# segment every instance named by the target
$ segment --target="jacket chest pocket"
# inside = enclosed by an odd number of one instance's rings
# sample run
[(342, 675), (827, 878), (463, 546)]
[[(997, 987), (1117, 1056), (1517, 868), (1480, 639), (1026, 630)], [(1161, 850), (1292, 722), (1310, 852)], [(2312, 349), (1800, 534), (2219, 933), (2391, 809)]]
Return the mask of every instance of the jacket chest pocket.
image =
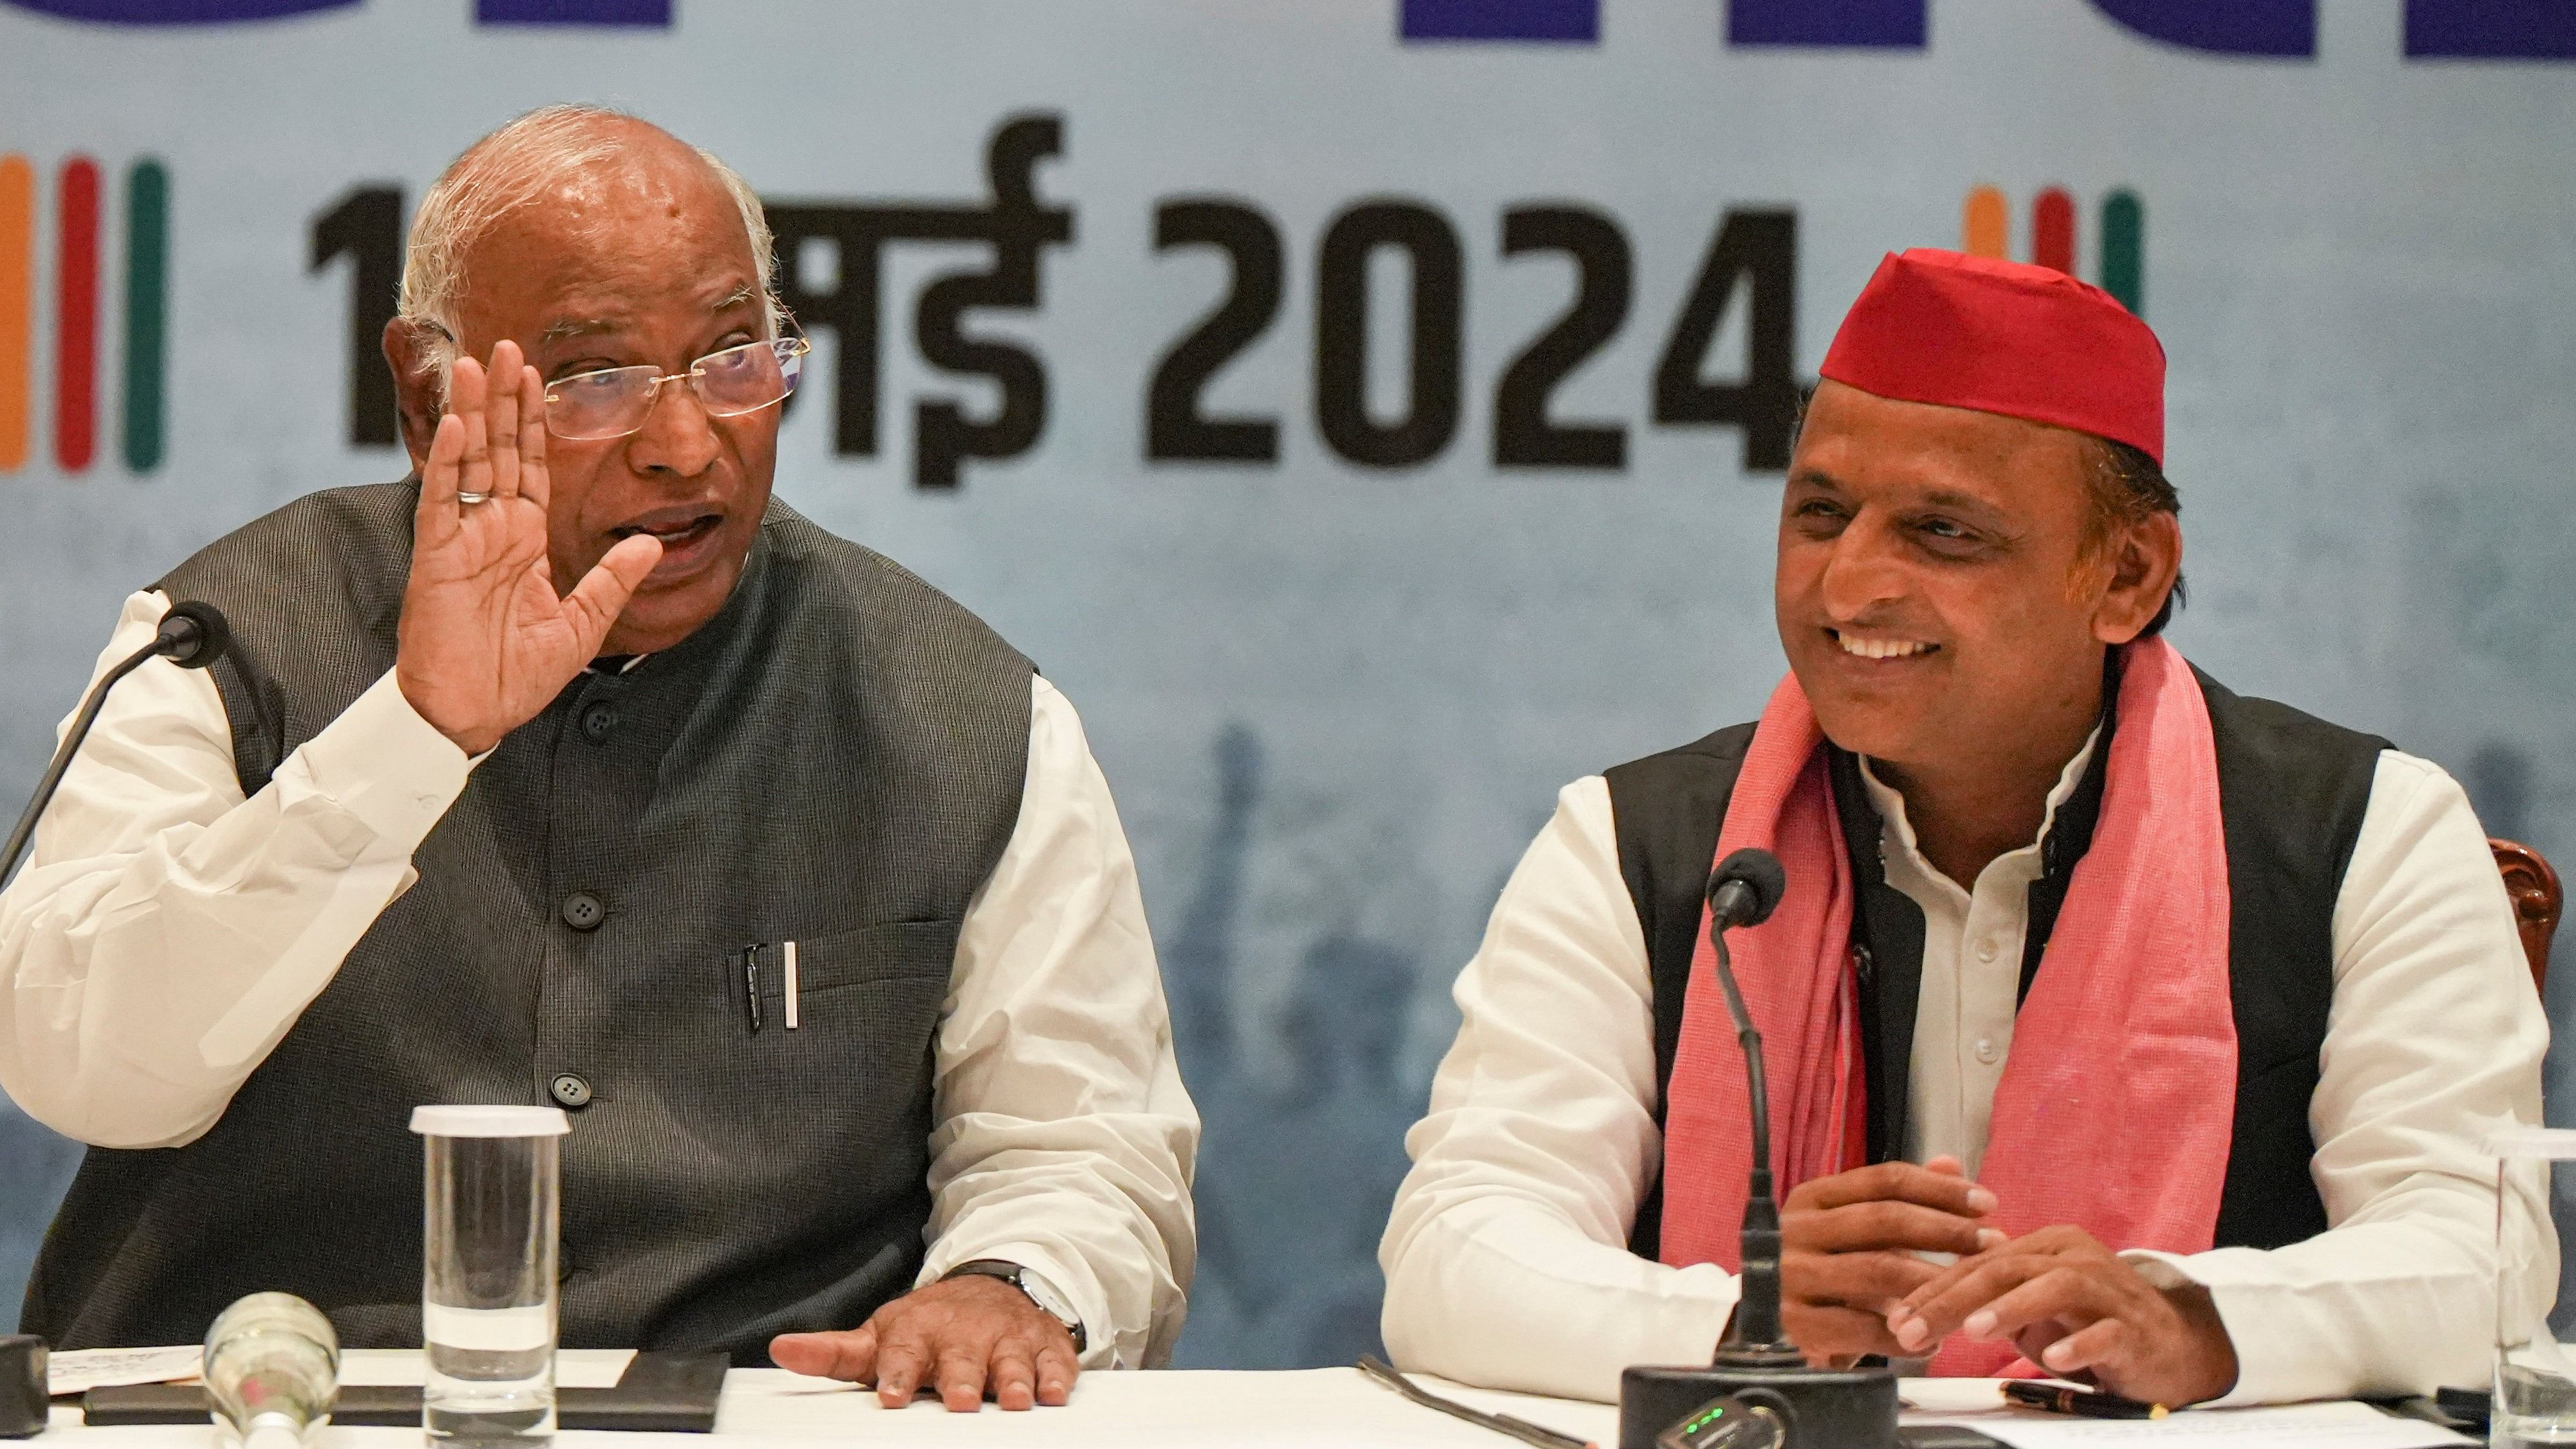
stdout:
[(919, 1185), (932, 1105), (933, 1044), (951, 979), (958, 921), (885, 922), (813, 937), (734, 948), (723, 955), (724, 989), (694, 1060), (665, 1055), (644, 1068), (665, 1084), (653, 1110), (721, 1163), (725, 1179), (749, 1201), (806, 1202), (824, 1182), (858, 1202)]
[(739, 1001), (748, 1002), (755, 991), (765, 1018), (834, 992), (875, 982), (935, 979), (943, 988), (951, 973), (961, 922), (953, 919), (879, 923), (807, 939), (761, 943), (743, 948), (733, 958), (741, 980), (734, 991)]
[(728, 994), (739, 1017), (738, 1028), (753, 1040), (756, 1060), (796, 1061), (826, 1048), (867, 1050), (870, 1056), (921, 1056), (947, 993), (960, 924), (956, 919), (879, 923), (811, 938), (762, 943), (739, 948), (728, 960)]

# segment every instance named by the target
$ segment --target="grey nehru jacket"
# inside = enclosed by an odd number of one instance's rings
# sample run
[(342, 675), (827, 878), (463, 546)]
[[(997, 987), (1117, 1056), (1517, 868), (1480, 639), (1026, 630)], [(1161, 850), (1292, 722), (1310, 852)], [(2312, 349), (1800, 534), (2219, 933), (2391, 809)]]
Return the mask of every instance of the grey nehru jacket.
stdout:
[[(910, 1287), (924, 1254), (933, 1039), (967, 902), (1000, 859), (1017, 820), (1027, 761), (1032, 665), (965, 610), (900, 568), (772, 503), (741, 584), (714, 621), (624, 674), (587, 671), (490, 755), (414, 857), (420, 880), (386, 909), (209, 1133), (179, 1149), (90, 1150), (42, 1249), (22, 1323), (61, 1347), (190, 1342), (241, 1293), (284, 1288), (324, 1307), (349, 1347), (418, 1343), (421, 1167), (407, 1115), (415, 1103), (577, 1103), (563, 1151), (561, 1340), (567, 1345), (719, 1348), (758, 1363), (776, 1332), (850, 1326)], [(215, 543), (160, 583), (171, 596), (211, 600), (233, 623), (234, 649), (215, 668), (245, 795), (392, 666), (417, 488), (395, 484), (316, 493)], [(800, 1030), (779, 1030), (780, 952), (756, 956), (766, 1030), (750, 1029), (741, 951), (798, 941)]]

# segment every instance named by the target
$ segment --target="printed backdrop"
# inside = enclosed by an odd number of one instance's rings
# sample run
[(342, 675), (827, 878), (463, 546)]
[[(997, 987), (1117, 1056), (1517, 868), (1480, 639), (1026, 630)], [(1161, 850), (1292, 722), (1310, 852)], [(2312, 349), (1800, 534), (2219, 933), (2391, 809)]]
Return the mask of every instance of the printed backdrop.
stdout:
[[(1260, 1367), (1346, 1362), (1375, 1341), (1377, 1233), (1453, 1012), (1446, 996), (1506, 873), (1564, 781), (1752, 715), (1782, 667), (1766, 591), (1787, 423), (1836, 320), (1885, 249), (1956, 244), (2055, 264), (2109, 286), (2156, 325), (2171, 355), (2171, 471), (2184, 496), (2193, 596), (2172, 637), (2221, 678), (2399, 740), (2463, 777), (2492, 828), (2576, 860), (2576, 542), (2563, 513), (2576, 437), (2576, 10), (2559, 0), (351, 0), (0, 0), (0, 798), (31, 786), (124, 594), (226, 530), (311, 489), (401, 475), (375, 333), (389, 310), (406, 210), (453, 153), (518, 110), (573, 98), (626, 106), (727, 157), (773, 202), (788, 297), (819, 346), (781, 447), (783, 496), (949, 589), (1036, 657), (1082, 709), (1138, 851), (1187, 1076), (1209, 1123), (1199, 1196), (1205, 1256), (1183, 1362)], [(0, 1303), (7, 1303), (77, 1151), (0, 1107)]]

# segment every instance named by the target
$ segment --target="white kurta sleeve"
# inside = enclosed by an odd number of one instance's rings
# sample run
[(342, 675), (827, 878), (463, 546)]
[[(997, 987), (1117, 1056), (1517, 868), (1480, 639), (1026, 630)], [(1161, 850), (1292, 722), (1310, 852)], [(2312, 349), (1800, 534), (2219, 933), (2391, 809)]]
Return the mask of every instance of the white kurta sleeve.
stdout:
[[(2485, 836), (2461, 787), (2429, 761), (2384, 752), (2333, 918), (2335, 992), (2309, 1122), (2318, 1146), (2313, 1168), (2331, 1230), (2280, 1250), (2225, 1249), (2186, 1257), (2138, 1254), (2208, 1287), (2237, 1351), (2241, 1375), (2226, 1404), (2427, 1393), (2439, 1386), (2485, 1383), (2495, 1322), (2494, 1271), (2497, 1219), (2494, 1162), (2479, 1150), (2491, 1128), (2541, 1122), (2541, 1062), (2549, 1032)], [(2542, 1230), (2547, 1205), (2528, 1196), (2507, 1213), (2522, 1300), (2506, 1309), (2528, 1323), (2547, 1311), (2557, 1285), (2557, 1243)]]
[(1608, 784), (1596, 775), (1570, 785), (1505, 887), (1480, 947), (1454, 988), (1464, 1022), (1434, 1081), (1428, 1114), (1406, 1138), (1414, 1165), (1399, 1191), (1379, 1253), (1387, 1284), (1382, 1335), (1397, 1364), (1477, 1385), (1607, 1401), (1617, 1396), (1620, 1369), (1633, 1364), (1706, 1362), (1738, 1297), (1735, 1277), (1713, 1264), (1676, 1269), (1635, 1257), (1625, 1246), (1639, 1202), (1661, 1166), (1648, 959), (1641, 926), (1619, 870)]
[[(209, 675), (155, 659), (116, 686), (39, 827), (27, 866), (0, 899), (0, 1084), (30, 1116), (63, 1134), (103, 1147), (179, 1146), (203, 1135), (389, 902), (410, 885), (412, 853), (464, 788), (468, 758), (413, 710), (388, 674), (279, 766), (269, 784), (245, 801), (235, 769), (229, 720)], [(97, 672), (151, 641), (168, 601), (148, 591), (130, 597)]]
[(1162, 987), (1132, 858), (1109, 792), (1071, 704), (1042, 677), (1034, 682), (1028, 770), (1020, 816), (998, 865), (968, 906), (935, 1050), (929, 1251), (919, 1281), (930, 1282), (963, 1261), (1004, 1258), (1035, 1272), (1072, 1305), (1087, 1332), (1086, 1367), (1152, 1367), (1166, 1362), (1183, 1320), (1196, 1249), (1191, 1186), (1200, 1121), (1179, 1079)]

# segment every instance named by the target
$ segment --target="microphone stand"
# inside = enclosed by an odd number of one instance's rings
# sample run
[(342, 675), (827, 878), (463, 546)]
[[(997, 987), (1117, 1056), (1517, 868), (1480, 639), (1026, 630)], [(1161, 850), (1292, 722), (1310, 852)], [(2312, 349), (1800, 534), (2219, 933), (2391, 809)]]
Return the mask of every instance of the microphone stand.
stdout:
[[(1735, 980), (1723, 932), (1732, 924), (1759, 922), (1777, 901), (1777, 864), (1772, 862), (1771, 901), (1760, 901), (1758, 888), (1728, 877), (1736, 858), (1730, 857), (1711, 888), (1711, 935), (1718, 979), (1746, 1061), (1752, 1158), (1740, 1243), (1740, 1299), (1710, 1366), (1631, 1366), (1622, 1373), (1620, 1449), (1655, 1449), (1668, 1442), (1763, 1446), (1773, 1449), (1897, 1449), (1897, 1375), (1889, 1368), (1813, 1369), (1784, 1327), (1780, 1276), (1781, 1230), (1771, 1163), (1767, 1084), (1761, 1040)], [(1732, 1430), (1665, 1441), (1667, 1431), (1679, 1431), (1686, 1420), (1732, 1424)], [(1730, 1412), (1710, 1413), (1731, 1399)], [(1757, 1427), (1767, 1417), (1776, 1428)]]
[(1716, 1355), (1716, 1363), (1743, 1368), (1805, 1368), (1805, 1358), (1783, 1328), (1780, 1274), (1781, 1228), (1772, 1167), (1766, 1071), (1761, 1037), (1743, 1001), (1720, 924), (1712, 932), (1719, 981), (1746, 1063), (1750, 1109), (1752, 1163), (1740, 1239), (1740, 1300)]
[(6, 887), (70, 764), (94, 724), (110, 690), (125, 677), (155, 657), (168, 657), (185, 668), (204, 668), (225, 650), (230, 637), (224, 619), (208, 604), (188, 603), (175, 606), (164, 618), (154, 640), (110, 668), (90, 690), (25, 809), (0, 852), (0, 888)]

